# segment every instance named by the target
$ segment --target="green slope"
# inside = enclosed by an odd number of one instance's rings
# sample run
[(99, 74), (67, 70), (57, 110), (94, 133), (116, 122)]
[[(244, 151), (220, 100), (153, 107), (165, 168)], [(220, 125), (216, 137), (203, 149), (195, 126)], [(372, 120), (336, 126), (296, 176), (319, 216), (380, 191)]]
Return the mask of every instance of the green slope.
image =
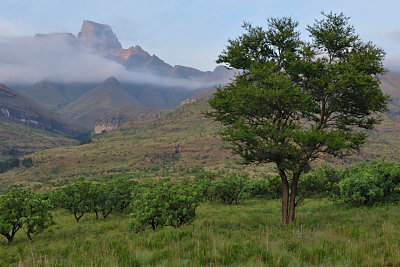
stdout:
[(13, 156), (16, 157), (29, 154), (40, 150), (69, 145), (76, 145), (78, 141), (66, 137), (62, 135), (31, 127), (8, 120), (0, 118), (0, 159)]

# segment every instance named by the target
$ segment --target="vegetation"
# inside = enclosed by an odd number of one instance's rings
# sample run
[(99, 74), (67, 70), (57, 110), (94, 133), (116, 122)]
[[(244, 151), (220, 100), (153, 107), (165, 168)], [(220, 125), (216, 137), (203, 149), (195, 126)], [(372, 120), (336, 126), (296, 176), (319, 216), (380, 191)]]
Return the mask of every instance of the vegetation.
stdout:
[(165, 226), (180, 227), (193, 221), (195, 217), (195, 212), (202, 199), (201, 188), (196, 184), (191, 183), (187, 181), (180, 183), (173, 182), (169, 180), (147, 182), (141, 189), (140, 193), (133, 204), (133, 214), (136, 220), (139, 224), (138, 228), (134, 223), (132, 228), (143, 230), (148, 226), (155, 230), (161, 227)]
[(42, 232), (54, 223), (53, 221), (53, 217), (50, 211), (53, 208), (49, 201), (42, 196), (31, 192), (29, 190), (17, 187), (12, 187), (7, 193), (0, 197), (0, 234), (7, 238), (9, 244), (12, 242), (17, 232), (24, 227), (26, 230), (26, 234), (29, 240), (32, 240), (31, 234), (38, 234)]
[(338, 191), (338, 199), (342, 202), (360, 206), (363, 205), (370, 205), (382, 200), (393, 192), (400, 183), (400, 164), (391, 162), (379, 161), (373, 161), (367, 163), (365, 162), (351, 168), (346, 169), (342, 174), (343, 178), (337, 183)]
[(330, 13), (306, 28), (311, 38), (310, 44), (300, 40), (300, 33), (297, 29), (298, 23), (291, 18), (269, 19), (267, 30), (244, 23), (246, 33), (234, 40), (230, 40), (226, 49), (219, 57), (217, 62), (226, 64), (231, 67), (244, 70), (229, 86), (218, 89), (209, 103), (214, 110), (207, 115), (213, 117), (225, 126), (220, 135), (228, 142), (233, 153), (239, 155), (245, 163), (274, 163), (282, 181), (282, 224), (286, 225), (295, 219), (296, 199), (300, 177), (310, 169), (310, 164), (317, 159), (328, 156), (333, 157), (343, 157), (359, 149), (366, 139), (366, 134), (361, 129), (372, 129), (379, 121), (375, 115), (386, 110), (388, 97), (381, 91), (378, 75), (384, 74), (383, 61), (384, 51), (369, 43), (362, 42), (344, 15)]
[(150, 230), (137, 233), (126, 230), (133, 218), (127, 213), (113, 213), (105, 220), (97, 220), (93, 217), (84, 217), (78, 225), (66, 210), (55, 210), (54, 217), (56, 224), (38, 236), (31, 242), (25, 242), (26, 238), (20, 231), (11, 245), (7, 245), (5, 240), (0, 239), (0, 265), (39, 266), (67, 265), (72, 266), (137, 266), (162, 265), (177, 266), (181, 265), (198, 266), (210, 265), (285, 266), (395, 266), (400, 263), (400, 245), (398, 241), (400, 219), (398, 215), (398, 205), (373, 206), (365, 208), (344, 207), (326, 200), (312, 199), (305, 205), (298, 208), (296, 222), (283, 229), (277, 222), (281, 216), (279, 200), (252, 199), (244, 201), (238, 205), (227, 205), (216, 202), (207, 202), (200, 205), (196, 211), (196, 218), (193, 223), (179, 228), (165, 227), (156, 231)]

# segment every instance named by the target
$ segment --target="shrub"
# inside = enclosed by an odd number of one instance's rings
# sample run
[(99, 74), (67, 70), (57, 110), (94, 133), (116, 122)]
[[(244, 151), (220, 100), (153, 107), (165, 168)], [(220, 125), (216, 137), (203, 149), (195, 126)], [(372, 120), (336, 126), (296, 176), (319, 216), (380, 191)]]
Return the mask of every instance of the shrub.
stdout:
[(217, 174), (210, 172), (204, 172), (195, 176), (195, 180), (194, 180), (200, 187), (202, 191), (203, 196), (205, 200), (209, 200), (211, 201), (213, 200), (213, 196), (210, 191), (211, 186), (213, 181), (216, 179), (217, 175)]
[(134, 206), (133, 215), (141, 227), (136, 227), (136, 229), (145, 229), (148, 225), (154, 230), (160, 227), (167, 226), (179, 227), (185, 224), (191, 223), (195, 217), (195, 212), (202, 199), (201, 188), (195, 183), (191, 183), (188, 181), (181, 183), (173, 182), (167, 179), (164, 179), (159, 181), (154, 181), (148, 182), (143, 186), (139, 196), (134, 202)]
[(90, 188), (91, 184), (83, 180), (80, 180), (72, 184), (70, 184), (63, 188), (54, 191), (51, 197), (54, 204), (59, 207), (64, 208), (71, 211), (74, 215), (77, 222), (81, 219), (83, 215), (91, 210), (92, 201), (90, 193)]
[(281, 180), (278, 176), (273, 176), (271, 175), (259, 180), (249, 180), (247, 188), (248, 193), (250, 197), (271, 198), (275, 198), (279, 197), (282, 193), (282, 189)]
[(14, 168), (18, 167), (19, 165), (19, 159), (17, 158), (11, 158), (9, 159), (5, 159), (7, 160), (0, 161), (0, 173), (2, 173)]
[(42, 232), (54, 223), (52, 214), (50, 212), (52, 208), (49, 200), (46, 200), (44, 196), (32, 193), (28, 190), (23, 188), (14, 186), (5, 194), (0, 199), (0, 234), (7, 238), (7, 239), (10, 244), (13, 240), (15, 235), (21, 228), (25, 228), (28, 239), (31, 240), (31, 234), (38, 234)]
[(34, 194), (30, 194), (29, 198), (25, 198), (24, 211), (24, 217), (23, 219), (26, 230), (26, 233), (29, 240), (32, 240), (31, 234), (37, 235), (42, 232), (55, 223), (53, 219), (53, 216), (50, 211), (51, 211), (53, 207), (50, 200), (46, 199), (46, 195)]
[(240, 200), (247, 197), (248, 193), (249, 177), (243, 174), (237, 174), (233, 173), (229, 175), (216, 180), (212, 181), (209, 191), (213, 198), (214, 199), (222, 201), (224, 203), (232, 204), (233, 202), (238, 204)]
[(338, 184), (343, 178), (343, 171), (334, 168), (327, 165), (322, 165), (322, 166), (314, 170), (309, 173), (303, 175), (299, 181), (298, 192), (296, 203), (298, 205), (303, 202), (306, 198), (317, 197), (332, 197), (338, 194), (339, 191)]
[(338, 191), (337, 198), (342, 202), (354, 205), (369, 205), (381, 201), (385, 197), (392, 193), (396, 187), (400, 182), (400, 164), (396, 163), (381, 161), (373, 161), (369, 162), (364, 162), (352, 168), (346, 169), (343, 174), (343, 179), (338, 184)]
[(29, 168), (33, 166), (33, 162), (32, 158), (24, 158), (21, 162), (22, 166), (26, 168)]

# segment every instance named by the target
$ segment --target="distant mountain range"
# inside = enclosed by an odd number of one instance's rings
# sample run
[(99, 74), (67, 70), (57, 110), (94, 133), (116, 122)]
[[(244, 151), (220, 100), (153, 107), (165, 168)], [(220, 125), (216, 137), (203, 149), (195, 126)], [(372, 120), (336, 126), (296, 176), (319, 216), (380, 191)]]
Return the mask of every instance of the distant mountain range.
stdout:
[[(148, 72), (166, 77), (181, 79), (195, 80), (214, 85), (224, 84), (228, 82), (235, 72), (235, 70), (229, 69), (223, 66), (218, 66), (212, 71), (208, 71), (204, 72), (194, 68), (178, 65), (174, 66), (170, 65), (155, 55), (151, 55), (146, 51), (142, 49), (139, 45), (124, 49), (110, 26), (90, 21), (84, 20), (81, 29), (77, 36), (71, 33), (62, 33), (36, 34), (35, 37), (45, 39), (60, 38), (73, 45), (83, 45), (91, 48), (100, 54), (125, 66), (128, 70), (132, 70), (142, 72)], [(104, 76), (104, 79), (109, 78)]]

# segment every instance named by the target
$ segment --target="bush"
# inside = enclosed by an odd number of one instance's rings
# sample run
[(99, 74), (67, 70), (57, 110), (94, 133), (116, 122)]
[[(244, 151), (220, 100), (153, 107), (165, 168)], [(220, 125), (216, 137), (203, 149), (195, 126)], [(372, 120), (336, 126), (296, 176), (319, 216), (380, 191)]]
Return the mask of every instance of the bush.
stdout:
[(396, 163), (381, 161), (373, 161), (369, 162), (364, 162), (352, 168), (346, 169), (343, 174), (343, 179), (338, 184), (338, 192), (337, 197), (339, 201), (350, 204), (359, 206), (362, 205), (370, 205), (382, 200), (387, 196), (393, 192), (396, 187), (400, 182), (400, 164)]
[(212, 201), (213, 200), (213, 196), (210, 191), (211, 186), (213, 181), (216, 179), (217, 175), (217, 174), (210, 172), (204, 172), (195, 176), (195, 183), (197, 183), (201, 188), (203, 196), (204, 199)]
[(296, 204), (301, 204), (306, 198), (317, 197), (327, 197), (331, 198), (338, 194), (339, 191), (338, 184), (343, 178), (343, 171), (334, 168), (327, 165), (322, 165), (322, 166), (314, 170), (309, 173), (302, 175), (299, 182), (297, 198)]
[(44, 196), (32, 193), (28, 190), (20, 187), (14, 186), (7, 193), (0, 197), (0, 234), (7, 238), (7, 239), (10, 244), (13, 240), (15, 235), (21, 228), (25, 228), (28, 239), (31, 240), (31, 234), (38, 234), (42, 232), (54, 223), (52, 214), (49, 212), (52, 208), (49, 200), (46, 200)]
[(33, 162), (32, 158), (24, 158), (21, 162), (22, 166), (26, 168), (29, 168), (33, 166)]
[(135, 229), (144, 229), (149, 226), (154, 230), (160, 227), (167, 226), (179, 227), (185, 224), (191, 223), (195, 217), (195, 212), (202, 199), (201, 187), (195, 183), (191, 183), (187, 181), (183, 183), (176, 183), (166, 179), (163, 180), (147, 182), (142, 188), (140, 193), (134, 203), (133, 215), (140, 226), (139, 228), (136, 223)]
[(282, 188), (281, 179), (277, 176), (273, 176), (271, 175), (259, 180), (249, 180), (247, 190), (250, 197), (269, 198), (276, 198), (281, 196), (282, 192)]
[(238, 204), (240, 200), (248, 196), (249, 184), (249, 176), (242, 174), (233, 174), (235, 173), (229, 175), (213, 181), (212, 182), (209, 189), (211, 197), (214, 199), (222, 201), (224, 203), (232, 204), (233, 202)]
[(18, 167), (19, 165), (19, 159), (17, 158), (11, 158), (9, 159), (5, 159), (7, 160), (0, 161), (0, 173), (2, 173), (14, 168)]
[(85, 213), (90, 211), (92, 206), (92, 197), (90, 194), (90, 190), (91, 184), (83, 180), (80, 180), (72, 184), (70, 184), (63, 188), (54, 191), (51, 197), (54, 205), (69, 210), (73, 213), (75, 218), (78, 223), (84, 214)]

